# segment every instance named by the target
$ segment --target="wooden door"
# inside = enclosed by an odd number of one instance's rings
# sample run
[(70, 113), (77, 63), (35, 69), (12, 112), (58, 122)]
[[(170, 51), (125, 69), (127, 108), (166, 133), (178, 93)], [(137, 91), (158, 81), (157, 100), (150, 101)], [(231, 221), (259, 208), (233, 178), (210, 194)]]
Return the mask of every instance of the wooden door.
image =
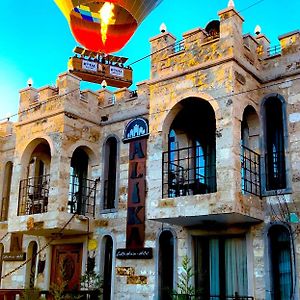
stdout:
[(66, 283), (66, 290), (78, 290), (80, 286), (80, 281), (82, 262), (82, 244), (67, 244), (65, 245), (54, 245), (52, 253), (51, 276), (51, 284), (56, 284), (61, 285), (62, 283)]

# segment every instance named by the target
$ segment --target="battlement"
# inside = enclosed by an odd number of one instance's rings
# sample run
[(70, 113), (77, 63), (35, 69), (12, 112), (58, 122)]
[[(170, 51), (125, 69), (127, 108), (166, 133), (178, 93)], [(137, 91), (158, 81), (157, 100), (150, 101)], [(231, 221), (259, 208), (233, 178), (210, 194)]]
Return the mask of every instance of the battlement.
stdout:
[(19, 122), (30, 122), (41, 118), (45, 118), (65, 112), (90, 120), (94, 122), (98, 123), (98, 115), (96, 112), (108, 106), (113, 106), (117, 103), (128, 100), (138, 98), (138, 91), (125, 88), (118, 89), (113, 92), (105, 88), (103, 88), (97, 91), (88, 90), (80, 90), (80, 83), (81, 79), (74, 75), (68, 72), (66, 72), (59, 75), (56, 83), (56, 87), (51, 86), (47, 86), (37, 89), (31, 86), (21, 90), (20, 93), (19, 118)]
[[(242, 33), (242, 27), (244, 20), (234, 7), (228, 7), (218, 13), (220, 20), (214, 20), (208, 23), (205, 28), (196, 28), (187, 32), (183, 33), (183, 40), (178, 40), (169, 32), (164, 32), (150, 39), (151, 49), (152, 54), (151, 59), (151, 80), (155, 81), (178, 76), (184, 73), (188, 73), (218, 65), (228, 62), (229, 60), (236, 61), (263, 82), (265, 78), (271, 80), (284, 75), (285, 70), (289, 69), (289, 63), (291, 60), (291, 56), (299, 55), (300, 35), (299, 30), (284, 34), (278, 37), (279, 45), (271, 46), (269, 39), (265, 34), (258, 32), (254, 35)], [(274, 72), (274, 60), (276, 60), (276, 66)], [(267, 73), (261, 74), (262, 70)]]

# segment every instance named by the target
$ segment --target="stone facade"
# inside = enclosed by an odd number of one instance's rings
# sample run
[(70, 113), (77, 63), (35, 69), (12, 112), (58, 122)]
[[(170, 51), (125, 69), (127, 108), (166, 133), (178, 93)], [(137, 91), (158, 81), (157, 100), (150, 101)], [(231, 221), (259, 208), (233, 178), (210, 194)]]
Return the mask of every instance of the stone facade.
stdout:
[[(95, 272), (107, 275), (106, 255), (108, 239), (112, 241), (111, 264), (110, 292), (106, 292), (104, 299), (164, 299), (163, 288), (176, 288), (182, 270), (182, 260), (187, 255), (195, 269), (196, 289), (202, 288), (201, 276), (205, 276), (212, 295), (216, 282), (202, 274), (198, 252), (206, 245), (210, 248), (213, 240), (223, 241), (225, 253), (227, 240), (242, 239), (246, 247), (246, 280), (232, 291), (227, 287), (229, 280), (220, 275), (220, 293), (232, 297), (234, 292), (259, 299), (273, 299), (275, 293), (285, 284), (281, 282), (282, 270), (273, 266), (276, 261), (276, 254), (272, 246), (278, 242), (272, 228), (280, 228), (290, 233), (290, 243), (287, 251), (290, 268), (287, 272), (292, 290), (291, 299), (299, 299), (299, 278), (300, 241), (298, 234), (300, 191), (300, 83), (300, 32), (296, 31), (279, 37), (281, 52), (271, 54), (269, 40), (262, 33), (255, 36), (242, 33), (243, 19), (232, 6), (219, 12), (219, 19), (212, 24), (213, 30), (199, 28), (183, 34), (184, 42), (175, 48), (176, 37), (166, 31), (150, 40), (152, 53), (150, 79), (137, 85), (137, 95), (124, 88), (113, 93), (105, 89), (94, 92), (89, 90), (81, 91), (79, 78), (67, 72), (58, 76), (56, 87), (49, 86), (38, 89), (29, 87), (20, 91), (19, 117), (17, 123), (5, 122), (0, 124), (0, 194), (2, 210), (0, 228), (2, 250), (2, 289), (22, 289), (33, 285), (47, 291), (53, 281), (54, 248), (60, 245), (81, 245), (81, 274), (85, 271), (88, 257), (95, 257)], [(142, 117), (149, 121), (149, 137), (147, 141), (146, 166), (145, 248), (152, 248), (154, 257), (145, 259), (118, 259), (115, 250), (126, 248), (128, 214), (129, 144), (122, 142), (125, 128), (129, 121), (137, 117)], [(91, 185), (87, 187), (89, 196), (95, 193), (93, 209), (79, 213), (70, 186), (72, 175), (82, 157), (73, 155), (79, 149), (88, 157), (85, 175)], [(273, 157), (271, 170), (268, 161), (269, 126), (266, 121), (270, 122), (268, 99), (282, 104), (280, 119), (283, 125), (277, 131), (282, 132), (284, 167)], [(114, 192), (113, 202), (107, 208), (105, 201), (109, 158), (107, 144), (111, 136), (117, 141)], [(21, 245), (19, 252), (26, 253), (28, 262), (3, 259), (5, 253), (12, 253), (13, 237), (17, 235)], [(171, 269), (166, 271), (163, 237), (165, 232), (171, 235), (168, 246), (171, 251)], [(241, 161), (241, 142), (258, 157), (258, 168), (246, 153)], [(43, 187), (44, 181), (31, 184), (28, 178), (37, 176), (37, 168), (40, 172), (38, 176), (47, 179), (48, 188)], [(39, 188), (39, 194), (47, 192), (42, 200), (31, 195), (30, 187)], [(8, 162), (13, 165), (10, 191), (7, 186), (9, 171)], [(171, 129), (176, 133), (176, 145), (171, 146)], [(228, 264), (226, 254), (222, 254), (226, 277)], [(91, 240), (97, 240), (97, 246), (92, 251), (88, 245)], [(216, 180), (211, 188), (207, 180)], [(198, 133), (200, 144), (196, 149)], [(209, 271), (213, 273), (211, 259)], [(81, 180), (76, 186), (78, 193)], [(281, 295), (278, 299), (288, 299)]]

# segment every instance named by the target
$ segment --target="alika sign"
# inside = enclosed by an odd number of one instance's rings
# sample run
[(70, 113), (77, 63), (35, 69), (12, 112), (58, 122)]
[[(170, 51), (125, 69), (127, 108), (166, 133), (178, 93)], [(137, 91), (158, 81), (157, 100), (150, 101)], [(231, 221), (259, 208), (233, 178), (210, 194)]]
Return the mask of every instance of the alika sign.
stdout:
[(118, 258), (152, 258), (152, 251), (148, 248), (144, 248), (145, 234), (145, 209), (146, 187), (146, 170), (147, 140), (149, 133), (148, 124), (146, 120), (142, 118), (136, 118), (128, 123), (124, 131), (124, 143), (130, 143), (129, 148), (129, 163), (128, 186), (128, 204), (127, 219), (126, 242), (126, 249), (117, 249)]

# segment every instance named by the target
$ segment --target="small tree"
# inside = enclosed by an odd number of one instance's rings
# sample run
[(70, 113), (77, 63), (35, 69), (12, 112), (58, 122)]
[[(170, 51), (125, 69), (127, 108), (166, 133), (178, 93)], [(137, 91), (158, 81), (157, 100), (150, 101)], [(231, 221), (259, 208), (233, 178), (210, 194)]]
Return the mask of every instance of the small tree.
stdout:
[(50, 285), (50, 289), (49, 291), (52, 296), (53, 296), (54, 300), (63, 300), (64, 298), (64, 292), (65, 292), (68, 285), (68, 281), (64, 279), (65, 277), (65, 271), (63, 266), (61, 266), (61, 278), (58, 278), (57, 282)]
[(182, 262), (182, 271), (179, 275), (179, 280), (177, 286), (176, 300), (187, 299), (194, 299), (192, 298), (195, 294), (195, 290), (192, 283), (192, 279), (194, 275), (191, 264), (191, 261), (188, 256), (184, 256)]
[(40, 289), (36, 288), (28, 288), (30, 289), (25, 289), (22, 293), (22, 294), (20, 298), (22, 300), (38, 300), (42, 299), (40, 297)]

